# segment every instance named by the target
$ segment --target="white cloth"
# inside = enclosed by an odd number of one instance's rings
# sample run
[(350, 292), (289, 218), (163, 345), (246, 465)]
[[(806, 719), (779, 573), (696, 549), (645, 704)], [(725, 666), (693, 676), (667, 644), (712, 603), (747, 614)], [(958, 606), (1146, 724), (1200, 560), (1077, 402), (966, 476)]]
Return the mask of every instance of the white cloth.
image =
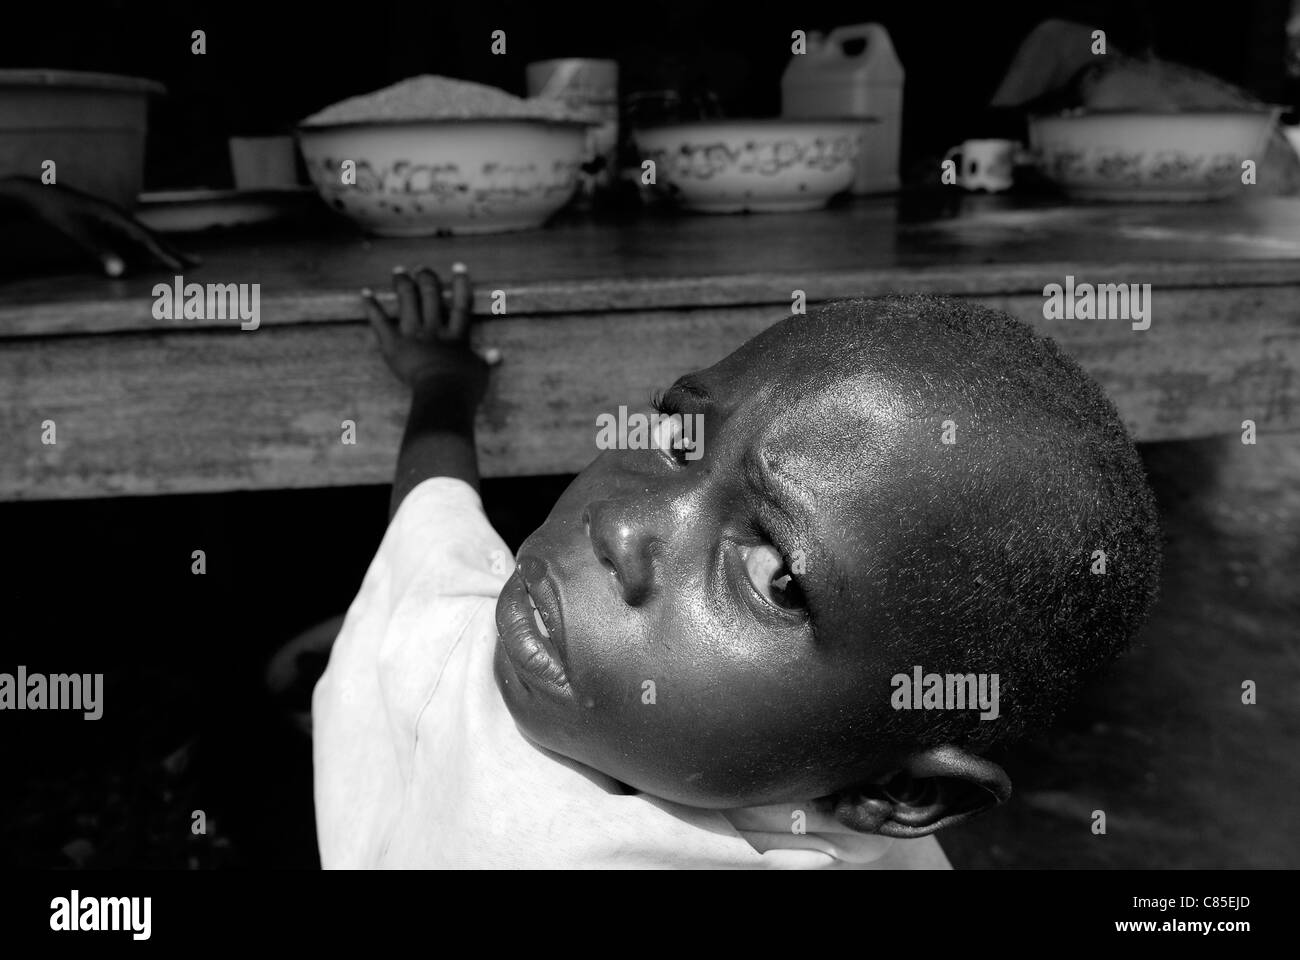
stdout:
[[(409, 493), (396, 514), (349, 610), (313, 699), (315, 794), (319, 846), (323, 867), (468, 868), (948, 868), (948, 863), (934, 838), (905, 841), (852, 833), (807, 805), (792, 804), (727, 812), (690, 808), (644, 794), (623, 794), (610, 777), (540, 748), (520, 733), (496, 688), (493, 673), (496, 598), (513, 568), (511, 554), (486, 519), (477, 493), (461, 480), (432, 477)], [(806, 834), (792, 833), (791, 811), (806, 810)]]

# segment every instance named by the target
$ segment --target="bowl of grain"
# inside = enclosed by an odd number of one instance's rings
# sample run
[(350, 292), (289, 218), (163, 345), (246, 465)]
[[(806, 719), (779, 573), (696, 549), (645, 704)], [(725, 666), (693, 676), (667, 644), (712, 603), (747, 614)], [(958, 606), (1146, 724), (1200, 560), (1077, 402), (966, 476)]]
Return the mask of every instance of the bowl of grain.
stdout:
[(557, 101), (515, 97), (497, 88), (436, 76), (420, 76), (328, 107), (300, 122), (296, 135), (312, 182), (326, 203), (371, 233), (382, 236), (416, 236), (501, 232), (538, 227), (568, 202), (577, 187), (590, 119)]

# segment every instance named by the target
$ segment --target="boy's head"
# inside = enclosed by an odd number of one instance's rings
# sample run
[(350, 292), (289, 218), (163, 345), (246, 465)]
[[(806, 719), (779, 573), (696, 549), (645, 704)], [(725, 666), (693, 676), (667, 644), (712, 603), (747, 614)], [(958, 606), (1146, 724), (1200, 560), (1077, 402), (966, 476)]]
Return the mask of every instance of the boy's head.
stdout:
[[(822, 798), (846, 824), (897, 836), (924, 835), (1006, 798), (1008, 779), (979, 752), (1045, 723), (1082, 682), (1116, 657), (1141, 625), (1156, 590), (1160, 545), (1156, 511), (1140, 462), (1110, 402), (1073, 361), (1011, 317), (959, 301), (910, 297), (842, 302), (776, 324), (714, 366), (679, 380), (661, 399), (667, 412), (704, 416), (702, 456), (689, 460), (680, 449), (606, 450), (577, 477), (518, 555), (519, 566), (498, 601), (497, 681), (515, 720), (535, 742), (654, 795), (697, 806), (732, 807)], [(919, 666), (924, 674), (998, 675), (998, 717), (982, 721), (977, 709), (899, 709), (899, 674), (912, 678)]]

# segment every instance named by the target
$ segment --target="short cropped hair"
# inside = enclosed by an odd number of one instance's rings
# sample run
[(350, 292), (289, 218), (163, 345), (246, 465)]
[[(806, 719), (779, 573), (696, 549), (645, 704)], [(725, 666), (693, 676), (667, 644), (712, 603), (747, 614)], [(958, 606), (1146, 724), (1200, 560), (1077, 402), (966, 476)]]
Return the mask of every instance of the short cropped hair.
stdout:
[(915, 440), (941, 444), (946, 419), (952, 443), (937, 457), (920, 457), (920, 467), (896, 470), (893, 483), (917, 485), (903, 516), (888, 520), (905, 534), (868, 574), (865, 585), (879, 603), (873, 628), (888, 649), (920, 651), (925, 672), (999, 674), (999, 719), (980, 721), (978, 711), (901, 711), (890, 724), (922, 747), (953, 742), (974, 750), (1002, 745), (1048, 724), (1079, 689), (1123, 652), (1141, 628), (1157, 595), (1162, 539), (1157, 509), (1141, 460), (1113, 404), (1094, 380), (1053, 342), (1007, 314), (959, 299), (908, 296), (833, 302), (803, 318), (809, 335), (833, 338), (836, 370), (859, 376), (864, 368), (896, 396)]

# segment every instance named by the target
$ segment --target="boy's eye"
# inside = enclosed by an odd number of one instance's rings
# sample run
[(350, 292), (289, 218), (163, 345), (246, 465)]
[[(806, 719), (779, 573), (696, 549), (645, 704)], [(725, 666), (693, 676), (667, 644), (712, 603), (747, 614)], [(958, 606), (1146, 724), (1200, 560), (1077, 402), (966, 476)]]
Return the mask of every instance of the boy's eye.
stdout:
[(683, 414), (667, 410), (661, 398), (657, 396), (651, 403), (659, 417), (652, 429), (652, 444), (654, 448), (665, 452), (680, 464), (684, 465), (690, 460), (686, 455), (695, 451), (695, 440), (686, 436)]
[(746, 573), (752, 584), (764, 599), (783, 610), (798, 610), (806, 607), (801, 589), (788, 569), (780, 553), (770, 545), (762, 544), (756, 546), (744, 548), (742, 552)]
[(653, 442), (656, 448), (664, 451), (682, 447), (683, 428), (680, 417), (673, 415), (671, 416), (661, 416), (653, 431)]

